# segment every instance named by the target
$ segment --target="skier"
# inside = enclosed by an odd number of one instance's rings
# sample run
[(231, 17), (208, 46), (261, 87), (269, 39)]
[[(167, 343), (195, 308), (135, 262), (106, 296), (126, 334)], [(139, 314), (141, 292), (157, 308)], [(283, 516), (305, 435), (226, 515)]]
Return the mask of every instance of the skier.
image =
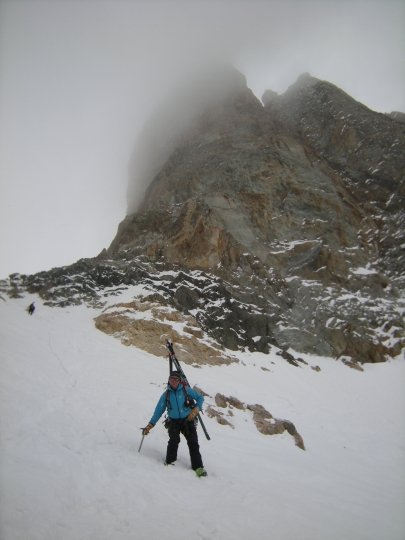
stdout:
[(153, 415), (148, 424), (142, 431), (146, 436), (159, 420), (167, 408), (168, 418), (165, 423), (168, 430), (169, 438), (166, 455), (165, 465), (174, 464), (177, 458), (178, 446), (180, 442), (180, 434), (183, 434), (186, 439), (188, 446), (190, 455), (191, 465), (197, 476), (208, 476), (204, 468), (199, 448), (198, 437), (195, 422), (196, 417), (201, 409), (204, 400), (203, 396), (188, 386), (184, 385), (181, 379), (181, 374), (177, 371), (172, 371), (169, 377), (167, 389), (161, 396), (158, 402)]
[(33, 301), (28, 307), (27, 310), (29, 314), (29, 315), (33, 315), (33, 314), (35, 310), (35, 306)]

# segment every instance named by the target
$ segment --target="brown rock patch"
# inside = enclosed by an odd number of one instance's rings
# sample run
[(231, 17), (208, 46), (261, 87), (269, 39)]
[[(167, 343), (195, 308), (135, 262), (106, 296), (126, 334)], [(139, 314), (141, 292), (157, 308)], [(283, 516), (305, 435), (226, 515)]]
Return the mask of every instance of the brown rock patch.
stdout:
[[(104, 313), (95, 318), (96, 328), (110, 335), (119, 338), (125, 346), (135, 346), (151, 354), (158, 356), (163, 356), (167, 354), (165, 343), (167, 339), (174, 343), (180, 360), (187, 364), (193, 364), (226, 365), (236, 361), (215, 347), (199, 341), (194, 328), (192, 317), (183, 315), (177, 311), (165, 309), (153, 303), (134, 301), (129, 303), (119, 304), (110, 308)], [(173, 328), (170, 322), (183, 322), (186, 328), (190, 331), (190, 335), (182, 335)], [(147, 312), (151, 313), (152, 319), (135, 319), (129, 315), (134, 312)]]
[[(228, 415), (233, 415), (231, 408), (236, 408), (240, 410), (248, 410), (253, 413), (253, 420), (258, 431), (265, 435), (274, 435), (281, 434), (287, 431), (294, 439), (296, 446), (305, 451), (304, 441), (302, 437), (298, 432), (292, 422), (288, 420), (278, 419), (274, 418), (270, 412), (265, 409), (261, 404), (245, 404), (233, 396), (227, 397), (222, 394), (217, 393), (215, 397), (215, 402), (218, 407), (225, 408), (228, 406)], [(207, 409), (207, 413), (211, 418), (215, 417), (219, 424), (229, 424), (224, 417), (224, 412), (218, 411), (211, 406)]]

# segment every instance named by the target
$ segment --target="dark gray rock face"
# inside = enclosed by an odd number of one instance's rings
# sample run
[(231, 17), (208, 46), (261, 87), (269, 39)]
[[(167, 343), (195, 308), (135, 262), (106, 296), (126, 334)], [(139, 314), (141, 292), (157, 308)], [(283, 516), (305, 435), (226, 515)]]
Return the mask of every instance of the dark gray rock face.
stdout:
[[(303, 75), (282, 97), (270, 91), (264, 95), (264, 108), (245, 85), (237, 84), (231, 97), (197, 115), (179, 144), (155, 176), (138, 211), (125, 219), (108, 251), (108, 257), (136, 256), (146, 253), (150, 258), (210, 272), (223, 281), (222, 304), (201, 312), (200, 319), (222, 343), (231, 348), (242, 346), (265, 351), (271, 343), (304, 352), (353, 357), (361, 361), (379, 361), (400, 351), (403, 332), (401, 313), (404, 259), (404, 204), (405, 138), (403, 125), (394, 118), (371, 111), (331, 84)], [(240, 312), (239, 303), (259, 307), (260, 313)]]
[(394, 111), (390, 113), (387, 113), (389, 117), (402, 123), (405, 123), (405, 113), (397, 111)]
[[(371, 111), (334, 86), (304, 74), (282, 97), (269, 90), (263, 98), (264, 106), (253, 96), (241, 74), (229, 72), (221, 92), (193, 114), (188, 111), (187, 120), (165, 146), (166, 156), (157, 165), (141, 205), (123, 220), (111, 245), (97, 259), (80, 261), (71, 267), (37, 275), (13, 278), (53, 303), (84, 301), (101, 302), (106, 289), (144, 282), (164, 302), (195, 316), (198, 324), (222, 345), (232, 349), (242, 347), (265, 352), (273, 345), (280, 348), (353, 359), (362, 362), (377, 362), (399, 354), (404, 342), (403, 305), (405, 251), (404, 203), (405, 145), (404, 124), (393, 117)], [(157, 118), (148, 132), (148, 146), (153, 148), (154, 133), (159, 125)], [(134, 176), (138, 178), (146, 170), (142, 166)], [(161, 132), (156, 142), (162, 147)]]
[(394, 113), (387, 115), (375, 113), (329, 83), (315, 79), (305, 74), (282, 96), (264, 95), (265, 107), (282, 132), (294, 133), (303, 145), (309, 146), (312, 152), (324, 160), (340, 177), (346, 190), (352, 198), (358, 211), (376, 225), (373, 229), (373, 238), (367, 238), (368, 243), (374, 242), (380, 254), (387, 257), (385, 269), (393, 270), (392, 265), (399, 271), (404, 267), (405, 260), (400, 248), (405, 239), (405, 231), (403, 225), (403, 213), (405, 197), (405, 127), (401, 121), (402, 113)]

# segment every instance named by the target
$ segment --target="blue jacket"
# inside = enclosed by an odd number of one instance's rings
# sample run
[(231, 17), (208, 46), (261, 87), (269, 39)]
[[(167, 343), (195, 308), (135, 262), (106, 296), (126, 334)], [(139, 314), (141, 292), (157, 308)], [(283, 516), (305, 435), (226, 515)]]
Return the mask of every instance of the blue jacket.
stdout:
[[(169, 408), (167, 403), (166, 390), (161, 396), (158, 402), (153, 415), (150, 420), (150, 424), (155, 425), (167, 408), (169, 418), (174, 419), (185, 419), (191, 411), (191, 408), (185, 405), (185, 395), (182, 384), (180, 383), (175, 391), (168, 384), (167, 388), (169, 393)], [(196, 405), (201, 412), (204, 400), (203, 396), (187, 385), (186, 389), (187, 395), (194, 399), (196, 401)]]

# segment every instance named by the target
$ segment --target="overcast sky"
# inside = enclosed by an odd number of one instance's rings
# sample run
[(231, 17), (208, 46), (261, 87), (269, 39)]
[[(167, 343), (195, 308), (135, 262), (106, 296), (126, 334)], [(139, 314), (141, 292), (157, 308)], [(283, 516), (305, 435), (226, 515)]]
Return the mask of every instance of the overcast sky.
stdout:
[(401, 0), (244, 0), (167, 1), (105, 0), (0, 0), (0, 278), (12, 272), (30, 273), (72, 263), (82, 257), (93, 257), (110, 244), (119, 223), (125, 215), (129, 160), (138, 134), (149, 113), (187, 74), (189, 67), (211, 57), (227, 58), (246, 75), (249, 86), (259, 98), (267, 87), (282, 94), (303, 71), (332, 82), (369, 107), (380, 112), (405, 111), (405, 2)]

